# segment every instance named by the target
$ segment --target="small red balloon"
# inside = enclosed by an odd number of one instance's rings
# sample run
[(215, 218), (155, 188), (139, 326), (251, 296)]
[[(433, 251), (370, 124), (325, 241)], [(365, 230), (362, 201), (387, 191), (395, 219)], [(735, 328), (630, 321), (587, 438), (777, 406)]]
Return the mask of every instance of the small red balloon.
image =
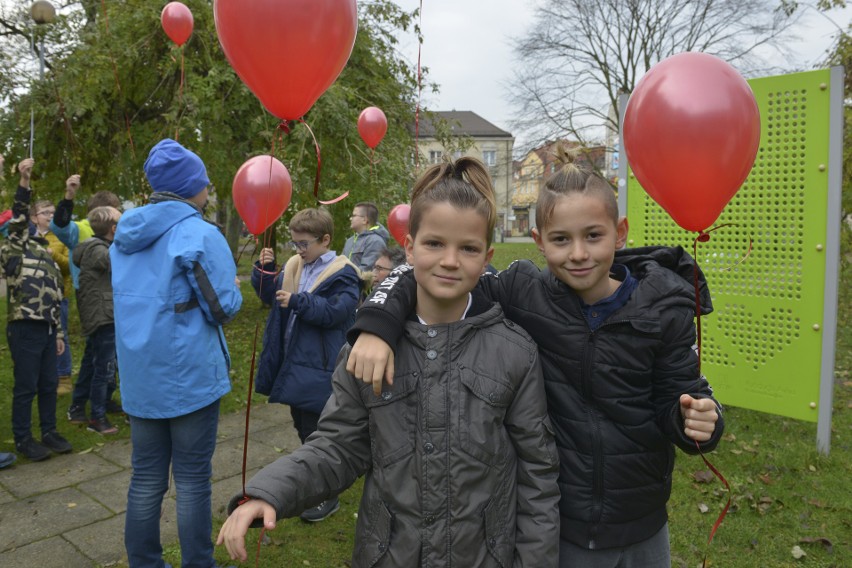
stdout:
[(192, 33), (194, 24), (194, 20), (191, 12), (188, 7), (177, 1), (166, 4), (161, 13), (161, 20), (162, 26), (165, 32), (172, 41), (180, 47), (188, 40)]
[(273, 115), (283, 120), (297, 120), (303, 117), (318, 99), (336, 79), (346, 65), (354, 45), (358, 22), (356, 0), (214, 0), (213, 7), (217, 34), (224, 53), (237, 75)]
[(239, 169), (234, 177), (232, 192), (235, 207), (250, 233), (258, 235), (274, 223), (283, 213), (290, 204), (292, 189), (291, 179), (287, 168), (277, 159), (267, 154), (248, 159)]
[(760, 119), (758, 106), (751, 88), (731, 65), (712, 55), (690, 52), (672, 56), (653, 66), (638, 83), (630, 98), (624, 117), (623, 140), (628, 161), (637, 179), (652, 198), (667, 211), (678, 225), (689, 231), (703, 231), (712, 225), (746, 179), (753, 166), (760, 142)]
[(405, 238), (408, 233), (410, 212), (410, 205), (406, 204), (400, 204), (393, 207), (389, 213), (388, 218), (388, 230), (400, 246), (405, 247)]
[(369, 148), (374, 149), (381, 141), (386, 133), (388, 127), (386, 117), (382, 110), (377, 107), (366, 107), (360, 114), (357, 124), (358, 130), (361, 137)]

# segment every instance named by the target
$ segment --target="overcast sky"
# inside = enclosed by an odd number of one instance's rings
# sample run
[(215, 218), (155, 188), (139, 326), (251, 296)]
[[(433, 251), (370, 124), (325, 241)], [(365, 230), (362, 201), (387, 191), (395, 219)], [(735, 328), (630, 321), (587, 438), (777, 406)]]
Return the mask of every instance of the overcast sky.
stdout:
[[(505, 100), (505, 86), (511, 81), (514, 58), (508, 39), (520, 35), (532, 24), (535, 0), (423, 0), (422, 27), (424, 42), (422, 46), (421, 64), (430, 68), (431, 80), (441, 85), (441, 92), (437, 96), (429, 94), (426, 102), (432, 110), (471, 110), (503, 129), (511, 130), (512, 109)], [(831, 35), (837, 28), (825, 17), (808, 8), (802, 20), (803, 28), (798, 35), (808, 39), (795, 44), (795, 49), (802, 54), (801, 68), (810, 68), (824, 58), (825, 51), (831, 44)], [(830, 11), (827, 16), (844, 29), (852, 17), (852, 8)], [(410, 41), (401, 40), (403, 52), (415, 65), (417, 58), (417, 44), (412, 31)], [(419, 0), (395, 0), (403, 9), (412, 10), (419, 6)]]

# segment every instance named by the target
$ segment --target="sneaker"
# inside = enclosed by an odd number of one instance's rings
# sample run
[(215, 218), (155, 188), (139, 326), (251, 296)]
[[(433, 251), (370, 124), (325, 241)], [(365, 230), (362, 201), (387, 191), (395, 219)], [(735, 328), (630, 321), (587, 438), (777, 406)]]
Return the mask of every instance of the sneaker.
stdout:
[(30, 460), (35, 462), (44, 460), (50, 457), (50, 453), (49, 449), (31, 437), (29, 437), (19, 442), (16, 442), (16, 451), (26, 457)]
[(8, 467), (12, 465), (16, 462), (17, 456), (13, 453), (0, 452), (0, 469)]
[(55, 453), (60, 454), (70, 453), (72, 450), (71, 444), (55, 430), (42, 435), (42, 444)]
[(86, 424), (89, 422), (84, 406), (72, 405), (67, 412), (67, 418), (71, 424)]
[(106, 410), (106, 413), (111, 414), (125, 414), (122, 406), (120, 403), (110, 399), (106, 402), (105, 406)]
[(104, 435), (116, 434), (118, 432), (118, 428), (111, 424), (105, 416), (100, 418), (90, 420), (87, 429), (89, 431), (98, 433)]
[(334, 499), (322, 502), (319, 506), (304, 511), (300, 516), (303, 521), (312, 522), (320, 522), (339, 510), (339, 502), (338, 498), (334, 498)]

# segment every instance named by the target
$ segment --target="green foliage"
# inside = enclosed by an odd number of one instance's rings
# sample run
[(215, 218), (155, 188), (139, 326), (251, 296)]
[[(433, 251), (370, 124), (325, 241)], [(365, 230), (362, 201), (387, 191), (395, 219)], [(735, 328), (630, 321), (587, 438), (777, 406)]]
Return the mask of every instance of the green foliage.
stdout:
[[(46, 29), (50, 68), (44, 79), (11, 94), (8, 105), (0, 111), (0, 148), (10, 165), (24, 157), (28, 149), (30, 109), (35, 109), (34, 186), (45, 198), (60, 199), (66, 176), (80, 172), (83, 183), (80, 202), (95, 191), (107, 189), (141, 204), (149, 190), (141, 167), (151, 146), (164, 137), (177, 138), (204, 158), (221, 209), (220, 223), (232, 225), (231, 181), (239, 166), (251, 156), (272, 152), (288, 166), (293, 182), (293, 198), (284, 220), (302, 208), (318, 206), (313, 194), (317, 163), (312, 137), (304, 125), (293, 124), (289, 135), (278, 129), (278, 120), (267, 112), (231, 69), (217, 40), (211, 2), (204, 0), (185, 1), (194, 14), (194, 33), (183, 49), (175, 47), (160, 28), (161, 5), (142, 0), (96, 5), (91, 2)], [(319, 199), (329, 200), (349, 190), (350, 198), (329, 207), (340, 230), (333, 243), (339, 250), (348, 230), (348, 214), (355, 201), (376, 201), (384, 215), (394, 205), (408, 200), (414, 146), (409, 127), (415, 112), (417, 73), (396, 53), (394, 32), (410, 30), (413, 17), (388, 0), (377, 0), (359, 5), (359, 29), (350, 61), (338, 79), (305, 116), (321, 149)], [(388, 132), (374, 156), (361, 140), (356, 127), (358, 115), (367, 106), (380, 106), (388, 118)], [(0, 84), (8, 77), (0, 71)]]

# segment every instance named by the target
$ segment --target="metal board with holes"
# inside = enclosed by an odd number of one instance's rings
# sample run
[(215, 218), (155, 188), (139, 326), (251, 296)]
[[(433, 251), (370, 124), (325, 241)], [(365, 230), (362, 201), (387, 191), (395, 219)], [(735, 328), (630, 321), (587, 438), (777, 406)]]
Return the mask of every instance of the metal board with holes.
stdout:
[[(715, 312), (702, 318), (702, 371), (708, 377), (722, 403), (820, 423), (819, 430), (826, 431), (825, 452), (831, 408), (839, 248), (841, 147), (843, 76), (841, 68), (749, 80), (761, 112), (761, 141), (755, 164), (747, 180), (722, 213), (715, 225), (730, 224), (711, 233), (710, 242), (698, 243), (697, 259), (710, 285)], [(679, 244), (691, 252), (695, 234), (679, 228), (664, 210), (649, 197), (626, 168), (626, 212), (630, 225), (628, 245)], [(748, 250), (750, 239), (754, 245), (746, 261), (738, 263)], [(685, 178), (682, 191), (689, 191), (689, 180)]]

